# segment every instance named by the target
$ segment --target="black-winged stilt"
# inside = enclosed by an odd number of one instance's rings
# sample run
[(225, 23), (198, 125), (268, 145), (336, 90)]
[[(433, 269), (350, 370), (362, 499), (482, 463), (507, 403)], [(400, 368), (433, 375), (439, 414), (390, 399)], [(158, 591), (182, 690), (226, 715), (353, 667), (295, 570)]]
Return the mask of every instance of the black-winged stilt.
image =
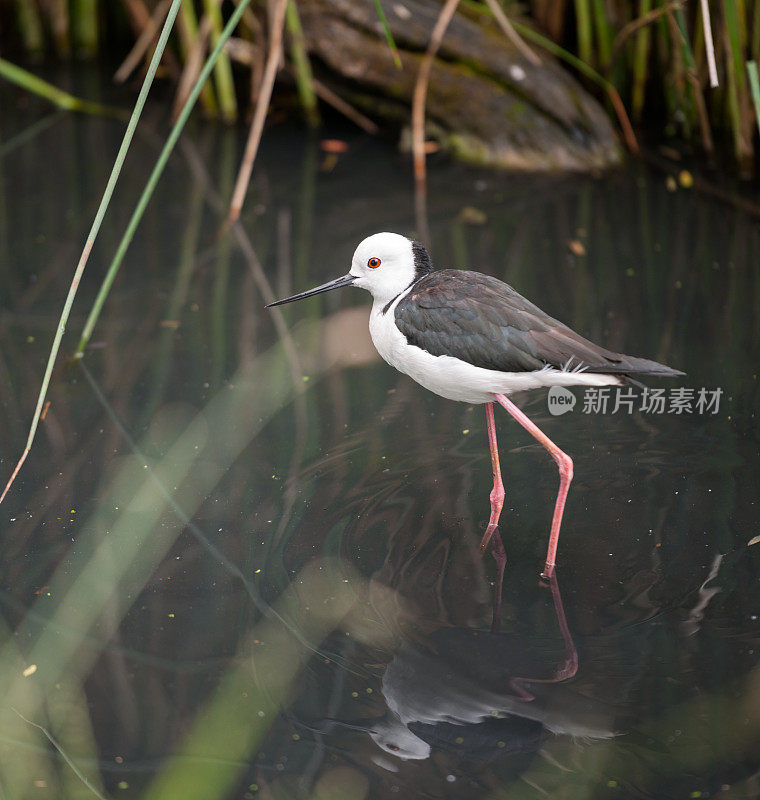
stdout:
[(485, 404), (494, 483), (490, 497), (491, 516), (480, 546), (485, 550), (499, 521), (504, 499), (493, 411), (494, 399), (546, 448), (559, 467), (560, 479), (543, 576), (548, 577), (553, 574), (563, 511), (573, 472), (573, 460), (546, 436), (507, 396), (513, 392), (544, 387), (577, 385), (590, 386), (619, 385), (637, 376), (674, 377), (683, 373), (653, 361), (615, 353), (593, 344), (525, 299), (505, 282), (477, 272), (447, 269), (435, 271), (425, 246), (398, 234), (385, 232), (366, 237), (356, 249), (348, 275), (268, 305), (276, 306), (348, 285), (368, 290), (374, 298), (368, 327), (374, 344), (382, 359), (441, 397), (473, 404)]

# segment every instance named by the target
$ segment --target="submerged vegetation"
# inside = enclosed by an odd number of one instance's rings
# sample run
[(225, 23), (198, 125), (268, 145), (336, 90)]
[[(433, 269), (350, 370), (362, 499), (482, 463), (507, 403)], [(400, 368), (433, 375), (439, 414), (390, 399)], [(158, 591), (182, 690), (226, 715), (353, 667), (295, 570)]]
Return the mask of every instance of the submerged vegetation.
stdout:
[[(629, 149), (635, 146), (627, 120), (660, 141), (670, 139), (695, 145), (711, 157), (717, 150), (731, 153), (740, 175), (751, 175), (757, 150), (756, 114), (760, 117), (760, 97), (753, 93), (753, 65), (760, 57), (760, 4), (738, 0), (709, 3), (705, 0), (533, 0), (499, 5), (495, 0), (449, 0), (447, 11), (500, 28), (525, 52), (548, 53), (566, 63), (609, 108), (611, 117), (619, 123)], [(229, 122), (252, 115), (264, 100), (263, 118), (277, 70), (278, 99), (298, 101), (309, 124), (315, 127), (320, 123), (319, 105), (331, 106), (367, 130), (376, 130), (375, 122), (353, 104), (350, 90), (320, 58), (310, 54), (302, 20), (316, 0), (282, 0), (268, 4), (257, 0), (243, 13), (200, 95), (204, 114)], [(129, 52), (114, 77), (123, 82), (146, 66), (171, 3), (166, 0), (76, 1), (3, 0), (3, 53), (26, 62), (46, 55), (61, 58), (92, 58), (115, 52)], [(227, 21), (241, 3), (212, 0), (185, 0), (161, 64), (160, 76), (176, 85), (175, 115), (179, 113), (208, 52), (216, 45)], [(399, 5), (366, 0), (376, 17), (378, 38), (388, 43), (388, 69), (403, 66), (392, 30)], [(285, 62), (271, 62), (272, 49), (278, 50), (285, 39)], [(374, 113), (384, 113), (380, 103)]]

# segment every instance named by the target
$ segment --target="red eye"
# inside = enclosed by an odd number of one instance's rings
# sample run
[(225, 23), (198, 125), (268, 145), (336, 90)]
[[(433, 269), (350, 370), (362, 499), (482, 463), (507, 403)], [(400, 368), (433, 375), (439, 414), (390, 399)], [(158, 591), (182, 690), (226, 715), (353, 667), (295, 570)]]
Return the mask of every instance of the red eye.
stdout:
[(369, 259), (367, 263), (370, 268), (375, 269), (379, 267), (381, 263), (380, 259), (376, 257), (373, 257)]

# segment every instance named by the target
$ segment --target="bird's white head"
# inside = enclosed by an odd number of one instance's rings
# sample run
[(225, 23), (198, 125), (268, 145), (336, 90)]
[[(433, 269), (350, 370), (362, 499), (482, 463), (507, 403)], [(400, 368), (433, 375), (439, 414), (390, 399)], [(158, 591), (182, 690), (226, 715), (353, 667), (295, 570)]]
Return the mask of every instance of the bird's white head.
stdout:
[(422, 244), (395, 233), (381, 232), (370, 236), (363, 240), (355, 250), (349, 273), (343, 277), (313, 289), (270, 304), (278, 305), (344, 286), (351, 285), (365, 289), (371, 293), (376, 303), (386, 304), (407, 288), (416, 280), (433, 269), (428, 253)]
[[(396, 233), (382, 232), (368, 237), (359, 244), (353, 256), (350, 272), (355, 278), (353, 285), (365, 289), (371, 293), (376, 302), (386, 303), (402, 292), (418, 278), (416, 262), (424, 249), (420, 244)], [(429, 272), (429, 260), (425, 251), (424, 256)]]

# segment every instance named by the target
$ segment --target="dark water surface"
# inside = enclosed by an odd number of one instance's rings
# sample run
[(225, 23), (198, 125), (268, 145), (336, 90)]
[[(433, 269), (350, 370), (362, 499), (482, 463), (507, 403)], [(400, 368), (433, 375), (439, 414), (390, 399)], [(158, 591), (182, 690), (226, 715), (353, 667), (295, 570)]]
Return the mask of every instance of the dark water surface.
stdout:
[[(723, 389), (718, 414), (583, 413), (583, 390), (572, 413), (552, 417), (543, 391), (516, 400), (576, 462), (560, 545), (557, 587), (539, 581), (557, 483), (557, 470), (544, 451), (500, 409), (496, 411), (507, 497), (500, 530), (507, 557), (497, 619), (498, 561), (477, 549), (489, 512), (491, 477), (483, 409), (436, 398), (379, 360), (368, 337), (368, 294), (348, 289), (269, 312), (263, 303), (344, 274), (357, 241), (376, 230), (415, 231), (409, 162), (390, 146), (338, 128), (350, 149), (334, 161), (298, 128), (277, 124), (266, 135), (242, 218), (248, 238), (219, 237), (219, 197), (230, 197), (244, 134), (198, 124), (178, 147), (132, 244), (81, 366), (58, 366), (35, 448), (1, 511), (0, 662), (4, 698), (0, 710), (0, 793), (4, 797), (114, 797), (241, 798), (622, 798), (757, 797), (760, 793), (760, 545), (747, 546), (759, 530), (760, 229), (756, 220), (690, 190), (668, 190), (664, 175), (636, 165), (598, 179), (509, 176), (432, 160), (429, 205), (433, 257), (440, 266), (467, 266), (496, 275), (592, 340), (687, 371), (672, 387)], [(59, 115), (32, 106), (3, 115), (0, 145), (0, 470), (3, 483), (21, 451), (60, 309), (122, 132), (118, 122)], [(74, 308), (62, 353), (71, 354), (99, 284), (162, 142), (162, 107), (136, 139)]]

